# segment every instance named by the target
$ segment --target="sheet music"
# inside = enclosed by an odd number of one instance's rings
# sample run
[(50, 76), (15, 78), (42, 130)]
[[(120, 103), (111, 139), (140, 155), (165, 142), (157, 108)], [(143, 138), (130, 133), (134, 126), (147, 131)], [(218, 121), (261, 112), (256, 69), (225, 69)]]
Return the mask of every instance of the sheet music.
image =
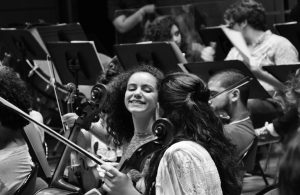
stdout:
[(236, 47), (239, 52), (240, 52), (244, 59), (247, 64), (250, 64), (250, 61), (251, 57), (250, 52), (248, 48), (245, 40), (240, 32), (238, 31), (233, 30), (226, 27), (222, 27), (222, 29), (224, 33), (228, 38), (234, 46), (235, 47)]

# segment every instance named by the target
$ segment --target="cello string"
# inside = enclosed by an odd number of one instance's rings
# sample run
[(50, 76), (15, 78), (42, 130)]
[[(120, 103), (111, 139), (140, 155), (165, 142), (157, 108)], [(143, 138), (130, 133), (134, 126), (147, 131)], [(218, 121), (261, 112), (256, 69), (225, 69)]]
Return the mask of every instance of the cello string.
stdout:
[(56, 102), (58, 106), (58, 110), (60, 115), (60, 121), (62, 125), (64, 132), (64, 134), (67, 130), (66, 127), (63, 122), (62, 116), (62, 112), (60, 107), (60, 103), (59, 102), (57, 93), (55, 83), (56, 81), (54, 71), (53, 65), (50, 55), (47, 55), (47, 62), (50, 74), (50, 85), (53, 87), (55, 96)]

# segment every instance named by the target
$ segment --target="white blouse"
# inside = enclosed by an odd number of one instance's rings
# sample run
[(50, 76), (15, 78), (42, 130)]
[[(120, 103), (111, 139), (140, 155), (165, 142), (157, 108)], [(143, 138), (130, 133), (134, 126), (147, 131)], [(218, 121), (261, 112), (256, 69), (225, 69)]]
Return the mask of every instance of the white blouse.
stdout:
[(198, 144), (194, 142), (190, 141), (182, 141), (172, 145), (171, 147), (167, 149), (162, 158), (159, 164), (156, 180), (156, 195), (184, 195), (182, 194), (191, 195), (222, 195), (221, 183), (217, 168), (214, 162), (209, 154), (205, 148)]

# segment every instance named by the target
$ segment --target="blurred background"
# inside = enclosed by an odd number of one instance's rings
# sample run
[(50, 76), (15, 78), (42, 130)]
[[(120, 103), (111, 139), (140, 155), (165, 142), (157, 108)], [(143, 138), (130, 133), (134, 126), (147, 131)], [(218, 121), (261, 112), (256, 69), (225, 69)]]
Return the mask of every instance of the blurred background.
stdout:
[[(112, 57), (114, 55), (113, 46), (116, 42), (116, 34), (111, 22), (108, 17), (107, 4), (108, 0), (94, 1), (72, 0), (2, 0), (0, 11), (0, 27), (12, 27), (25, 25), (26, 23), (33, 25), (43, 23), (50, 24), (79, 22), (82, 26), (89, 40), (94, 40), (98, 51)], [(223, 11), (235, 0), (162, 0), (157, 2), (157, 6), (165, 7), (173, 5), (192, 4), (196, 3), (195, 5), (197, 13), (204, 17), (205, 21), (201, 21), (207, 26), (216, 26), (223, 23)], [(296, 4), (298, 0), (261, 0), (267, 12), (267, 22), (271, 28), (272, 24), (289, 21), (289, 15), (290, 11)]]

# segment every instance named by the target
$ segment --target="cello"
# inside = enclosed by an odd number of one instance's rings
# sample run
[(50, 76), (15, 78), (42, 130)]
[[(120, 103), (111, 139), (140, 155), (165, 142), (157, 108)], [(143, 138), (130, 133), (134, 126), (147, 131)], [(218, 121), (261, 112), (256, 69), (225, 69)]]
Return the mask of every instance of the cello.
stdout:
[[(156, 120), (154, 124), (152, 126), (152, 131), (153, 133), (156, 137), (157, 138), (144, 144), (137, 148), (130, 157), (124, 160), (122, 164), (119, 165), (119, 171), (126, 174), (133, 170), (140, 173), (143, 171), (145, 162), (148, 158), (148, 157), (152, 157), (152, 156), (155, 152), (159, 152), (161, 150), (171, 142), (173, 137), (173, 131), (174, 127), (172, 123), (166, 118), (161, 118), (157, 120)], [(105, 195), (108, 193), (101, 187), (97, 189), (93, 189), (86, 193), (85, 195), (91, 195), (96, 193), (97, 194)]]
[[(0, 96), (0, 103), (14, 111), (27, 120), (39, 126), (44, 129), (46, 133), (53, 137), (57, 139), (68, 146), (65, 149), (51, 181), (50, 185), (51, 187), (39, 191), (36, 195), (53, 195), (60, 194), (64, 195), (77, 194), (82, 194), (82, 190), (79, 188), (64, 181), (62, 177), (62, 173), (70, 153), (71, 149), (72, 149), (101, 165), (102, 164), (107, 163), (90, 153), (58, 133), (47, 126), (33, 119), (26, 113), (4, 99)], [(145, 144), (136, 150), (131, 157), (125, 160), (121, 166), (120, 170), (125, 173), (129, 170), (134, 169), (141, 171), (142, 167), (140, 166), (146, 157), (150, 155), (154, 152), (162, 148), (165, 144), (170, 142), (171, 138), (169, 129), (173, 128), (169, 121), (166, 119), (160, 119), (154, 123), (153, 128), (153, 132), (158, 138)], [(91, 122), (95, 116), (95, 113), (99, 113), (99, 109), (103, 106), (105, 98), (102, 98), (97, 108), (93, 107), (92, 110), (88, 109), (90, 114), (87, 121), (79, 117), (76, 121), (77, 124), (84, 126)], [(78, 131), (72, 131), (70, 137), (74, 137)], [(105, 90), (105, 86), (103, 89)]]
[[(75, 130), (71, 132), (70, 136), (70, 140), (69, 140), (63, 136), (53, 130), (47, 126), (31, 118), (29, 115), (10, 103), (6, 100), (0, 97), (0, 102), (5, 106), (16, 112), (24, 118), (29, 121), (39, 126), (44, 129), (46, 133), (53, 137), (57, 139), (68, 146), (65, 149), (56, 169), (53, 175), (52, 180), (50, 184), (51, 187), (50, 192), (46, 190), (39, 194), (60, 194), (60, 191), (63, 190), (63, 193), (77, 194), (81, 194), (82, 190), (79, 188), (66, 182), (62, 176), (66, 163), (69, 159), (71, 149), (72, 149), (86, 156), (98, 164), (106, 163), (100, 159), (96, 156), (85, 150), (71, 141), (76, 139), (76, 135), (79, 131)], [(87, 114), (86, 118), (78, 118), (76, 122), (79, 126), (83, 126), (88, 124), (92, 122), (96, 114), (100, 112), (105, 101), (106, 97), (106, 90), (105, 86), (102, 86), (102, 90), (104, 91), (103, 96), (99, 102), (97, 102), (96, 106), (91, 107), (86, 110)], [(58, 193), (54, 192), (57, 191)]]

